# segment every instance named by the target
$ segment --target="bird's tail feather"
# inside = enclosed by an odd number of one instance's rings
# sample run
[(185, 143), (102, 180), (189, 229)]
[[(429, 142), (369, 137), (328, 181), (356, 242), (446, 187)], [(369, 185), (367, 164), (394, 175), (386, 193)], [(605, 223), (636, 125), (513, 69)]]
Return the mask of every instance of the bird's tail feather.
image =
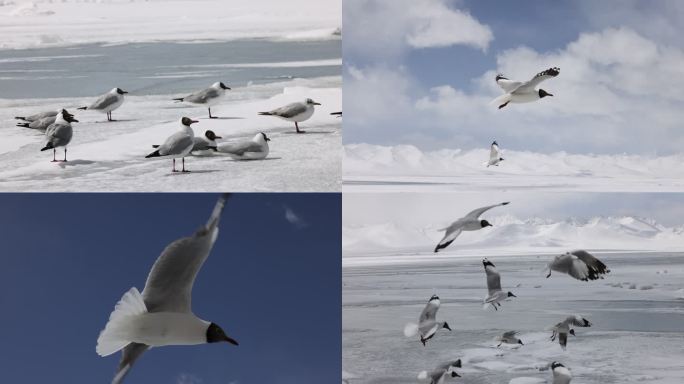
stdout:
[(510, 93), (506, 93), (499, 96), (490, 102), (491, 105), (494, 105), (498, 107), (507, 103), (511, 101), (511, 95)]
[(180, 97), (182, 98), (176, 98), (172, 99), (173, 101), (182, 102), (184, 101), (184, 97)]
[(26, 121), (26, 118), (22, 116), (15, 116), (15, 119), (22, 120)]
[(258, 115), (272, 115), (272, 113), (270, 112), (258, 112)]
[(415, 336), (418, 332), (418, 325), (414, 323), (407, 323), (405, 326), (404, 331), (404, 335), (407, 337), (411, 337)]
[(77, 108), (77, 110), (86, 110), (89, 108), (86, 106), (82, 107)]
[(161, 153), (160, 155), (159, 150), (157, 150), (153, 152), (146, 156), (144, 157), (146, 158), (157, 157), (161, 156)]
[(107, 356), (120, 350), (131, 342), (127, 337), (129, 327), (131, 318), (146, 313), (147, 309), (140, 292), (134, 287), (125, 293), (121, 299), (116, 305), (113, 311), (110, 315), (109, 320), (105, 327), (101, 332), (97, 341), (96, 352), (101, 356)]
[(29, 123), (17, 123), (18, 128), (19, 127), (22, 127), (29, 128)]
[(48, 142), (45, 147), (41, 148), (41, 151), (50, 150), (48, 149), (53, 149), (54, 147), (54, 145), (50, 142)]
[(152, 145), (153, 148), (159, 148), (160, 145)]

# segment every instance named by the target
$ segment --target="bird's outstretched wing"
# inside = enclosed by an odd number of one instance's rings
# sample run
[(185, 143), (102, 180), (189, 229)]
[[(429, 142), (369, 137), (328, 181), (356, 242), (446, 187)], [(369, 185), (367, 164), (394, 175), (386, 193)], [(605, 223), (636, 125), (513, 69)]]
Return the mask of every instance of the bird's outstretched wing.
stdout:
[(524, 83), (517, 81), (512, 81), (500, 74), (495, 77), (496, 82), (504, 92), (508, 93), (511, 92)]
[(446, 233), (435, 248), (434, 251), (436, 253), (450, 245), (462, 232), (462, 227), (458, 226), (456, 222), (446, 229)]
[(432, 298), (427, 304), (421, 313), (419, 320), (419, 324), (423, 323), (426, 321), (434, 321), (436, 318), (436, 314), (440, 306), (440, 302), (439, 298)]
[(495, 141), (491, 144), (490, 153), (490, 161), (495, 162), (500, 158), (500, 154), (499, 147), (496, 141)]
[(112, 381), (112, 384), (120, 384), (128, 373), (134, 363), (149, 347), (148, 345), (137, 343), (129, 343), (122, 351), (122, 356), (118, 367), (117, 372)]
[(492, 263), (486, 259), (482, 261), (486, 273), (488, 290), (490, 295), (494, 292), (501, 291), (500, 275), (496, 269), (493, 263)]
[(558, 76), (561, 70), (557, 67), (553, 67), (543, 71), (537, 74), (530, 80), (524, 83), (512, 92), (530, 92), (534, 90), (540, 83), (548, 79)]
[(497, 204), (479, 208), (472, 211), (468, 213), (465, 217), (467, 219), (478, 219), (480, 215), (487, 211), (488, 210), (498, 206), (501, 206), (509, 204), (511, 202), (503, 202), (498, 204)]

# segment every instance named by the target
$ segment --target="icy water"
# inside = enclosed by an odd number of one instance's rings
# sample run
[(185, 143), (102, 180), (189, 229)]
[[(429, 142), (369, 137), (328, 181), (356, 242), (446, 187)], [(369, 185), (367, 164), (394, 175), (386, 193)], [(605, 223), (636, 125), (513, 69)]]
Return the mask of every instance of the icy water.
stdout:
[[(459, 358), (463, 360), (462, 378), (446, 381), (458, 383), (507, 383), (518, 377), (521, 383), (551, 382), (551, 371), (539, 369), (552, 361), (560, 361), (572, 369), (574, 383), (684, 383), (684, 254), (649, 253), (600, 255), (612, 271), (603, 281), (583, 282), (555, 273), (547, 280), (541, 271), (550, 256), (510, 257), (489, 257), (502, 275), (502, 287), (519, 296), (505, 303), (500, 311), (482, 309), (482, 300), (486, 293), (485, 277), (480, 258), (460, 258), (440, 263), (345, 268), (343, 272), (343, 369), (359, 377), (352, 383), (416, 383), (419, 371), (430, 370), (443, 361)], [(417, 338), (405, 338), (402, 331), (406, 323), (415, 322), (431, 294), (439, 294), (442, 304), (437, 317), (448, 322), (453, 331), (441, 330), (424, 348)], [(566, 352), (549, 339), (550, 333), (546, 329), (571, 314), (582, 314), (594, 324), (591, 328), (576, 328), (577, 337), (571, 337)], [(525, 345), (519, 348), (495, 347), (494, 337), (507, 330), (518, 330)]]
[(232, 87), (275, 82), (295, 78), (312, 78), (341, 75), (341, 42), (337, 40), (306, 42), (281, 42), (255, 39), (224, 42), (202, 43), (137, 43), (117, 45), (88, 45), (65, 48), (50, 48), (15, 50), (0, 50), (0, 99), (69, 97), (98, 95), (118, 86), (128, 91), (133, 95), (182, 94), (207, 87), (216, 81), (222, 81)]

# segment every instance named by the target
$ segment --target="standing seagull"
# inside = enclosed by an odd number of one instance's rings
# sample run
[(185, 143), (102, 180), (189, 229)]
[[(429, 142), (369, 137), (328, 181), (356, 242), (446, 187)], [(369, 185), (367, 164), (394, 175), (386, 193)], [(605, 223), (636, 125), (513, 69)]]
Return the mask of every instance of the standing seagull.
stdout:
[(490, 152), (490, 157), (488, 162), (486, 163), (487, 167), (492, 166), (498, 166), (499, 162), (505, 160), (501, 157), (500, 152), (500, 150), (497, 142), (493, 141), (491, 145)]
[(520, 332), (514, 331), (508, 331), (497, 337), (496, 340), (500, 343), (496, 346), (499, 347), (504, 343), (509, 344), (517, 344), (524, 345), (522, 341), (516, 335)]
[(218, 149), (219, 152), (225, 153), (234, 159), (239, 160), (258, 160), (266, 158), (269, 152), (269, 144), (270, 138), (267, 137), (265, 133), (262, 132), (255, 135), (251, 140), (232, 143), (222, 144)]
[(555, 271), (567, 274), (576, 279), (584, 281), (592, 280), (603, 279), (603, 275), (609, 273), (610, 271), (603, 262), (584, 250), (575, 250), (555, 257), (547, 266), (548, 271), (547, 278), (551, 277), (551, 271)]
[(54, 117), (61, 111), (57, 110), (53, 110), (49, 111), (43, 112), (28, 116), (16, 116), (15, 119), (20, 120), (22, 120), (28, 122), (32, 122), (48, 117)]
[(592, 324), (586, 319), (581, 316), (577, 315), (573, 315), (566, 318), (566, 319), (552, 327), (551, 329), (553, 333), (551, 337), (551, 341), (555, 340), (558, 335), (560, 347), (565, 351), (567, 343), (567, 338), (568, 334), (575, 336), (574, 329), (570, 329), (570, 325), (574, 325), (580, 327), (591, 327)]
[(260, 112), (257, 114), (262, 115), (275, 116), (288, 121), (295, 123), (296, 131), (298, 133), (305, 133), (305, 131), (299, 129), (298, 122), (302, 122), (308, 120), (313, 115), (315, 106), (321, 104), (316, 102), (309, 98), (308, 98), (303, 102), (297, 102), (266, 112)]
[(500, 74), (496, 75), (496, 83), (502, 88), (505, 93), (492, 101), (501, 109), (511, 102), (516, 103), (524, 103), (536, 101), (545, 97), (553, 95), (542, 89), (535, 90), (535, 87), (545, 80), (558, 76), (560, 69), (557, 67), (553, 67), (536, 74), (532, 79), (526, 82), (512, 81)]
[(455, 378), (456, 377), (461, 377), (455, 370), (454, 368), (462, 368), (461, 360), (459, 359), (455, 361), (450, 361), (439, 365), (434, 369), (431, 372), (423, 371), (420, 372), (417, 377), (420, 380), (426, 380), (430, 377), (430, 384), (443, 384), (446, 378), (449, 377)]
[(228, 87), (222, 82), (216, 82), (208, 88), (196, 92), (184, 97), (172, 99), (176, 101), (192, 103), (193, 104), (207, 106), (209, 114), (209, 118), (218, 118), (211, 115), (211, 106), (216, 105), (221, 97), (225, 95), (225, 90), (229, 90), (232, 89)]
[(479, 208), (472, 211), (465, 216), (457, 220), (447, 227), (443, 229), (446, 233), (435, 248), (434, 251), (436, 254), (440, 250), (448, 246), (460, 235), (462, 231), (475, 231), (492, 225), (486, 220), (479, 220), (479, 216), (488, 210), (495, 207), (509, 204), (509, 202), (504, 202), (502, 203)]
[(168, 137), (161, 146), (152, 146), (158, 149), (145, 157), (147, 158), (165, 156), (170, 156), (173, 160), (173, 165), (172, 172), (177, 172), (175, 166), (175, 158), (182, 158), (182, 168), (181, 172), (187, 172), (184, 167), (184, 157), (188, 155), (192, 150), (194, 146), (194, 132), (190, 125), (199, 122), (183, 116), (180, 121), (181, 123), (181, 130)]
[[(22, 123), (17, 123), (16, 126), (46, 131), (45, 130), (56, 121), (57, 115), (62, 113), (62, 110), (56, 110), (52, 116), (47, 116), (37, 119), (30, 120), (26, 120)], [(67, 112), (69, 111), (64, 110), (69, 117), (73, 118), (75, 116)]]
[(412, 337), (418, 332), (420, 332), (420, 340), (425, 347), (427, 341), (433, 337), (439, 329), (444, 328), (450, 331), (452, 330), (445, 321), (436, 322), (436, 314), (440, 306), (440, 300), (437, 295), (433, 295), (422, 312), (420, 316), (418, 324), (410, 323), (405, 326), (404, 333), (406, 337)]
[(517, 297), (511, 292), (503, 292), (501, 288), (500, 275), (493, 264), (485, 258), (483, 260), (483, 264), (486, 274), (487, 279), (488, 295), (484, 300), (484, 309), (489, 305), (493, 306), (495, 310), (498, 310), (497, 306), (501, 307), (500, 301), (506, 300), (510, 297)]
[(66, 146), (70, 143), (73, 135), (73, 129), (70, 123), (73, 122), (79, 122), (75, 118), (64, 109), (62, 109), (61, 112), (57, 115), (54, 123), (47, 127), (46, 131), (47, 143), (41, 150), (42, 151), (53, 149), (53, 158), (52, 162), (59, 162), (56, 158), (56, 147), (64, 147), (64, 158), (63, 162), (67, 162), (67, 150)]
[(112, 119), (112, 111), (116, 109), (122, 105), (124, 101), (124, 94), (129, 93), (119, 88), (113, 88), (111, 91), (99, 97), (95, 102), (88, 106), (77, 108), (79, 110), (94, 110), (102, 113), (106, 113), (108, 121), (116, 121)]
[(562, 364), (554, 361), (551, 365), (553, 376), (553, 380), (552, 384), (569, 384), (572, 378), (572, 376), (568, 368), (567, 368)]
[(203, 151), (210, 150), (217, 151), (217, 146), (216, 139), (220, 139), (223, 137), (218, 136), (211, 130), (206, 130), (204, 137), (194, 137), (194, 143), (192, 151)]
[(137, 358), (149, 348), (170, 345), (194, 345), (224, 341), (238, 346), (238, 342), (227, 336), (221, 328), (214, 323), (200, 319), (191, 312), (191, 294), (194, 281), (198, 272), (211, 251), (218, 234), (219, 221), (227, 196), (223, 195), (218, 201), (206, 225), (199, 228), (193, 235), (176, 240), (166, 247), (153, 265), (141, 294), (135, 287), (126, 292), (115, 307), (104, 329), (98, 337), (96, 351), (101, 356), (107, 356), (123, 349), (122, 356), (113, 384), (121, 383)]

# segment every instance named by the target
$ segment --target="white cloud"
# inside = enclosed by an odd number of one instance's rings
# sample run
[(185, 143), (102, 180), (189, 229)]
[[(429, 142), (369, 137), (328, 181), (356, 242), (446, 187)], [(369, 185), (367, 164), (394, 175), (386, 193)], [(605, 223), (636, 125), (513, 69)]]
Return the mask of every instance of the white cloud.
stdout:
[(300, 229), (305, 227), (309, 224), (305, 221), (298, 215), (289, 207), (284, 205), (285, 217), (286, 220), (297, 228)]

